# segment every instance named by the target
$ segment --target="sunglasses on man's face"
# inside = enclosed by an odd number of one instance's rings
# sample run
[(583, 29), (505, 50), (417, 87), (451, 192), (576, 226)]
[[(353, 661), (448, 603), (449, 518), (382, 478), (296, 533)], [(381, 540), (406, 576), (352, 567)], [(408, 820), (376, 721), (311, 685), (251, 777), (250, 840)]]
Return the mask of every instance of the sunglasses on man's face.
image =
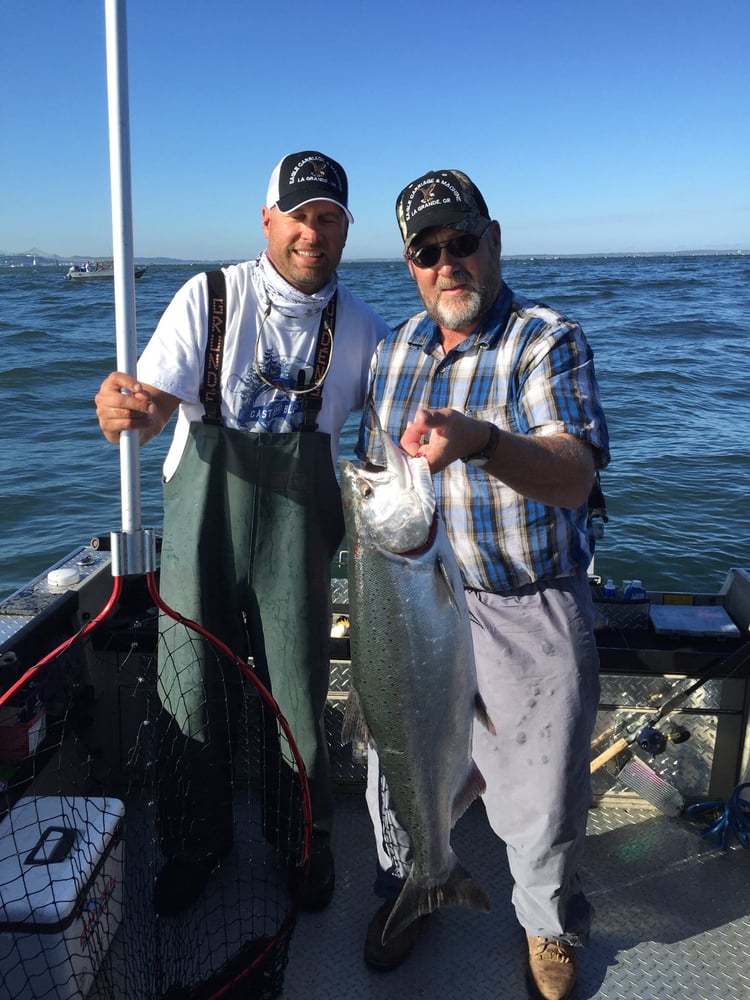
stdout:
[(426, 244), (415, 250), (408, 250), (405, 254), (405, 258), (421, 269), (432, 268), (440, 261), (443, 249), (447, 250), (452, 257), (461, 259), (473, 255), (478, 249), (482, 239), (490, 227), (491, 223), (490, 222), (480, 234), (468, 233), (443, 242)]

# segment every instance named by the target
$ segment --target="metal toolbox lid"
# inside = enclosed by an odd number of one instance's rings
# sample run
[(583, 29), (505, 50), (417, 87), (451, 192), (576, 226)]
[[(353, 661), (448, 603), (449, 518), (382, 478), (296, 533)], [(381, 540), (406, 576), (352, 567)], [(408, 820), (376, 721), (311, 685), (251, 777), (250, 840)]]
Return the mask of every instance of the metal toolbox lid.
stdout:
[(85, 900), (86, 892), (120, 835), (124, 804), (119, 799), (105, 798), (43, 796), (20, 799), (0, 824), (0, 931), (23, 929), (29, 931), (48, 932), (68, 925), (77, 914), (77, 906)]
[(694, 636), (701, 637), (738, 637), (741, 633), (722, 606), (696, 606), (664, 605), (651, 605), (649, 614), (651, 622), (657, 634)]

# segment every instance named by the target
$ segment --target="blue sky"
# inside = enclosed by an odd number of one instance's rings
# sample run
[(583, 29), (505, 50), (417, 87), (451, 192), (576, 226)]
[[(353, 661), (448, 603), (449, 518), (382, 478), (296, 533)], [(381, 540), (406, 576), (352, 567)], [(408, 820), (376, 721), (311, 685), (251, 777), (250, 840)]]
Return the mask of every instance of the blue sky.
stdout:
[[(502, 226), (505, 254), (588, 253), (750, 248), (749, 0), (474, 0), (470, 3), (401, 0), (257, 3), (253, 0), (129, 0), (128, 11), (132, 184), (135, 254), (201, 260), (250, 258), (263, 246), (259, 213), (272, 167), (288, 151), (321, 149), (342, 162), (349, 176), (353, 225), (346, 258), (395, 257), (401, 250), (392, 207), (400, 188), (426, 170), (455, 167), (470, 173)], [(5, 0), (0, 11), (0, 70), (4, 95), (0, 110), (0, 252), (19, 252), (34, 247), (61, 256), (112, 252), (107, 124), (104, 0)]]

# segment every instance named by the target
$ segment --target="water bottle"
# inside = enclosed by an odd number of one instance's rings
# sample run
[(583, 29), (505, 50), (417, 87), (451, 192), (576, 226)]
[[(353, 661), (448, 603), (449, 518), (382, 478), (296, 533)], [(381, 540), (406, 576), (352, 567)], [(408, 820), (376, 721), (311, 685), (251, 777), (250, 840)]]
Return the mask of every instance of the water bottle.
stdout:
[(647, 595), (646, 591), (643, 587), (641, 581), (637, 579), (629, 581), (624, 593), (624, 597), (626, 601), (644, 601), (647, 599)]
[(615, 583), (611, 578), (608, 578), (605, 583), (603, 589), (603, 598), (610, 601), (614, 600), (616, 596), (617, 590)]

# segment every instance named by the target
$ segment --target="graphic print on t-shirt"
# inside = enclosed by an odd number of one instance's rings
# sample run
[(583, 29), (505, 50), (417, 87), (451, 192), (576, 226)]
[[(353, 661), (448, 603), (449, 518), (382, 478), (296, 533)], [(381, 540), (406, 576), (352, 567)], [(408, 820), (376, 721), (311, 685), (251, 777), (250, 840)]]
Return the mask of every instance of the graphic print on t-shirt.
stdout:
[(306, 358), (281, 356), (272, 346), (264, 350), (262, 358), (258, 359), (257, 369), (248, 369), (242, 374), (233, 373), (227, 381), (227, 391), (237, 399), (233, 407), (240, 428), (251, 431), (287, 432), (298, 429), (302, 421), (302, 400), (290, 389), (308, 386), (312, 378), (312, 368)]

